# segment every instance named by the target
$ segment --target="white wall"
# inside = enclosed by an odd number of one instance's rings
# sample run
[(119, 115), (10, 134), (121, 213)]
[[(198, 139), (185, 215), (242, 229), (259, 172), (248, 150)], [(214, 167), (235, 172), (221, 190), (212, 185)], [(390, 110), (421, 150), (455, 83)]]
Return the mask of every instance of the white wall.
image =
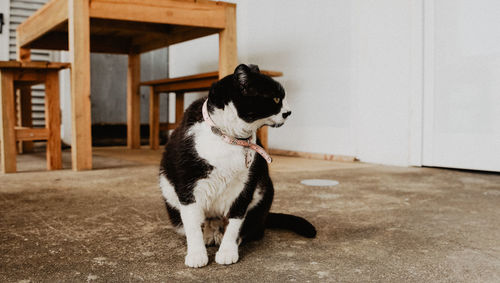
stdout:
[[(421, 0), (382, 0), (378, 1), (320, 0), (313, 1), (293, 0), (230, 1), (237, 3), (238, 49), (240, 62), (258, 64), (261, 68), (282, 71), (284, 76), (278, 79), (284, 86), (293, 110), (292, 116), (283, 128), (269, 130), (269, 143), (271, 148), (320, 153), (355, 156), (363, 161), (399, 165), (409, 165), (413, 155), (420, 155), (419, 150), (412, 151), (420, 139), (418, 128), (418, 112), (413, 108), (419, 104), (421, 75), (421, 47), (419, 42), (422, 28)], [(178, 76), (216, 70), (218, 57), (218, 39), (216, 35), (170, 47), (170, 76)]]

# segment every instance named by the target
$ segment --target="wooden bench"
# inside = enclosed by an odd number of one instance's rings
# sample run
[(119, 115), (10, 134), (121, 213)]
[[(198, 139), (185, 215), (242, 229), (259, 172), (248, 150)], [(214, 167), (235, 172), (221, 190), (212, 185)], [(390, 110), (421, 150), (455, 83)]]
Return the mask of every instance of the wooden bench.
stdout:
[[(159, 130), (166, 130), (175, 129), (181, 121), (184, 110), (184, 94), (189, 92), (208, 91), (213, 83), (218, 80), (219, 73), (216, 71), (213, 72), (205, 73), (195, 75), (142, 82), (141, 85), (150, 87), (150, 141), (150, 149), (159, 149)], [(172, 92), (176, 94), (175, 119), (175, 123), (159, 123), (159, 93), (170, 93)], [(261, 128), (258, 132), (258, 136), (267, 151), (267, 126)], [(260, 72), (272, 77), (282, 76), (282, 72), (272, 71), (262, 71)]]
[[(46, 155), (47, 153), (47, 169), (52, 170), (62, 168), (60, 127), (61, 119), (59, 96), (59, 83), (58, 70), (67, 68), (71, 65), (64, 63), (36, 62), (0, 61), (0, 139), (1, 147), (0, 151), (1, 161), (1, 169), (3, 173), (16, 172), (16, 157), (17, 151), (16, 142), (23, 141), (46, 140), (47, 144)], [(45, 128), (31, 128), (31, 125), (24, 125), (20, 119), (16, 119), (16, 115), (15, 94), (16, 90), (20, 90), (28, 88), (33, 85), (45, 83)], [(21, 91), (21, 104), (18, 109), (26, 115), (31, 115), (31, 99), (29, 91)], [(22, 97), (26, 92), (29, 97)], [(28, 101), (24, 105), (22, 101)]]

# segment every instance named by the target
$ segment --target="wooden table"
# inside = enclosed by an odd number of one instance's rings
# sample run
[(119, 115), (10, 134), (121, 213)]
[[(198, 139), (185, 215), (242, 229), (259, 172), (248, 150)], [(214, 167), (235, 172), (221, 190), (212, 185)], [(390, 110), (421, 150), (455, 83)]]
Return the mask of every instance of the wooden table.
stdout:
[(92, 167), (90, 80), (90, 52), (128, 54), (127, 97), (127, 143), (129, 148), (140, 148), (140, 53), (164, 47), (181, 42), (213, 34), (219, 34), (219, 78), (232, 73), (237, 64), (236, 27), (236, 4), (201, 0), (51, 0), (17, 28), (18, 61), (29, 61), (30, 49), (69, 50), (71, 67), (71, 106), (72, 128), (72, 170), (86, 170)]

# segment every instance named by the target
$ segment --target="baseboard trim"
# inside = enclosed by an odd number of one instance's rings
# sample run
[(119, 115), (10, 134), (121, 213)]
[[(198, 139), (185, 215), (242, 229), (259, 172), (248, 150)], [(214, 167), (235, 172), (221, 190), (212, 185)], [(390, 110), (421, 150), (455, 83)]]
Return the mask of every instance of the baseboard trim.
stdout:
[(336, 161), (353, 162), (358, 160), (354, 157), (350, 156), (338, 155), (329, 154), (313, 153), (294, 151), (277, 149), (269, 149), (269, 153), (273, 155), (293, 157), (299, 157), (303, 158), (312, 159), (332, 161)]

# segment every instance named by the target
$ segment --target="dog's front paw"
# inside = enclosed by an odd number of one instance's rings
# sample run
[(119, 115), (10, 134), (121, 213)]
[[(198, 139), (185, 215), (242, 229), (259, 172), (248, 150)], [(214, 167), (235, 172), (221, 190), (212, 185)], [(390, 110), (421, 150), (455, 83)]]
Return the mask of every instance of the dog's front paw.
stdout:
[(185, 264), (190, 267), (195, 268), (199, 268), (204, 266), (208, 264), (208, 258), (206, 250), (205, 251), (191, 252), (186, 255), (185, 260)]
[(221, 264), (226, 265), (235, 263), (239, 260), (238, 250), (237, 246), (234, 248), (229, 248), (219, 249), (219, 250), (216, 254), (215, 261), (219, 264)]

